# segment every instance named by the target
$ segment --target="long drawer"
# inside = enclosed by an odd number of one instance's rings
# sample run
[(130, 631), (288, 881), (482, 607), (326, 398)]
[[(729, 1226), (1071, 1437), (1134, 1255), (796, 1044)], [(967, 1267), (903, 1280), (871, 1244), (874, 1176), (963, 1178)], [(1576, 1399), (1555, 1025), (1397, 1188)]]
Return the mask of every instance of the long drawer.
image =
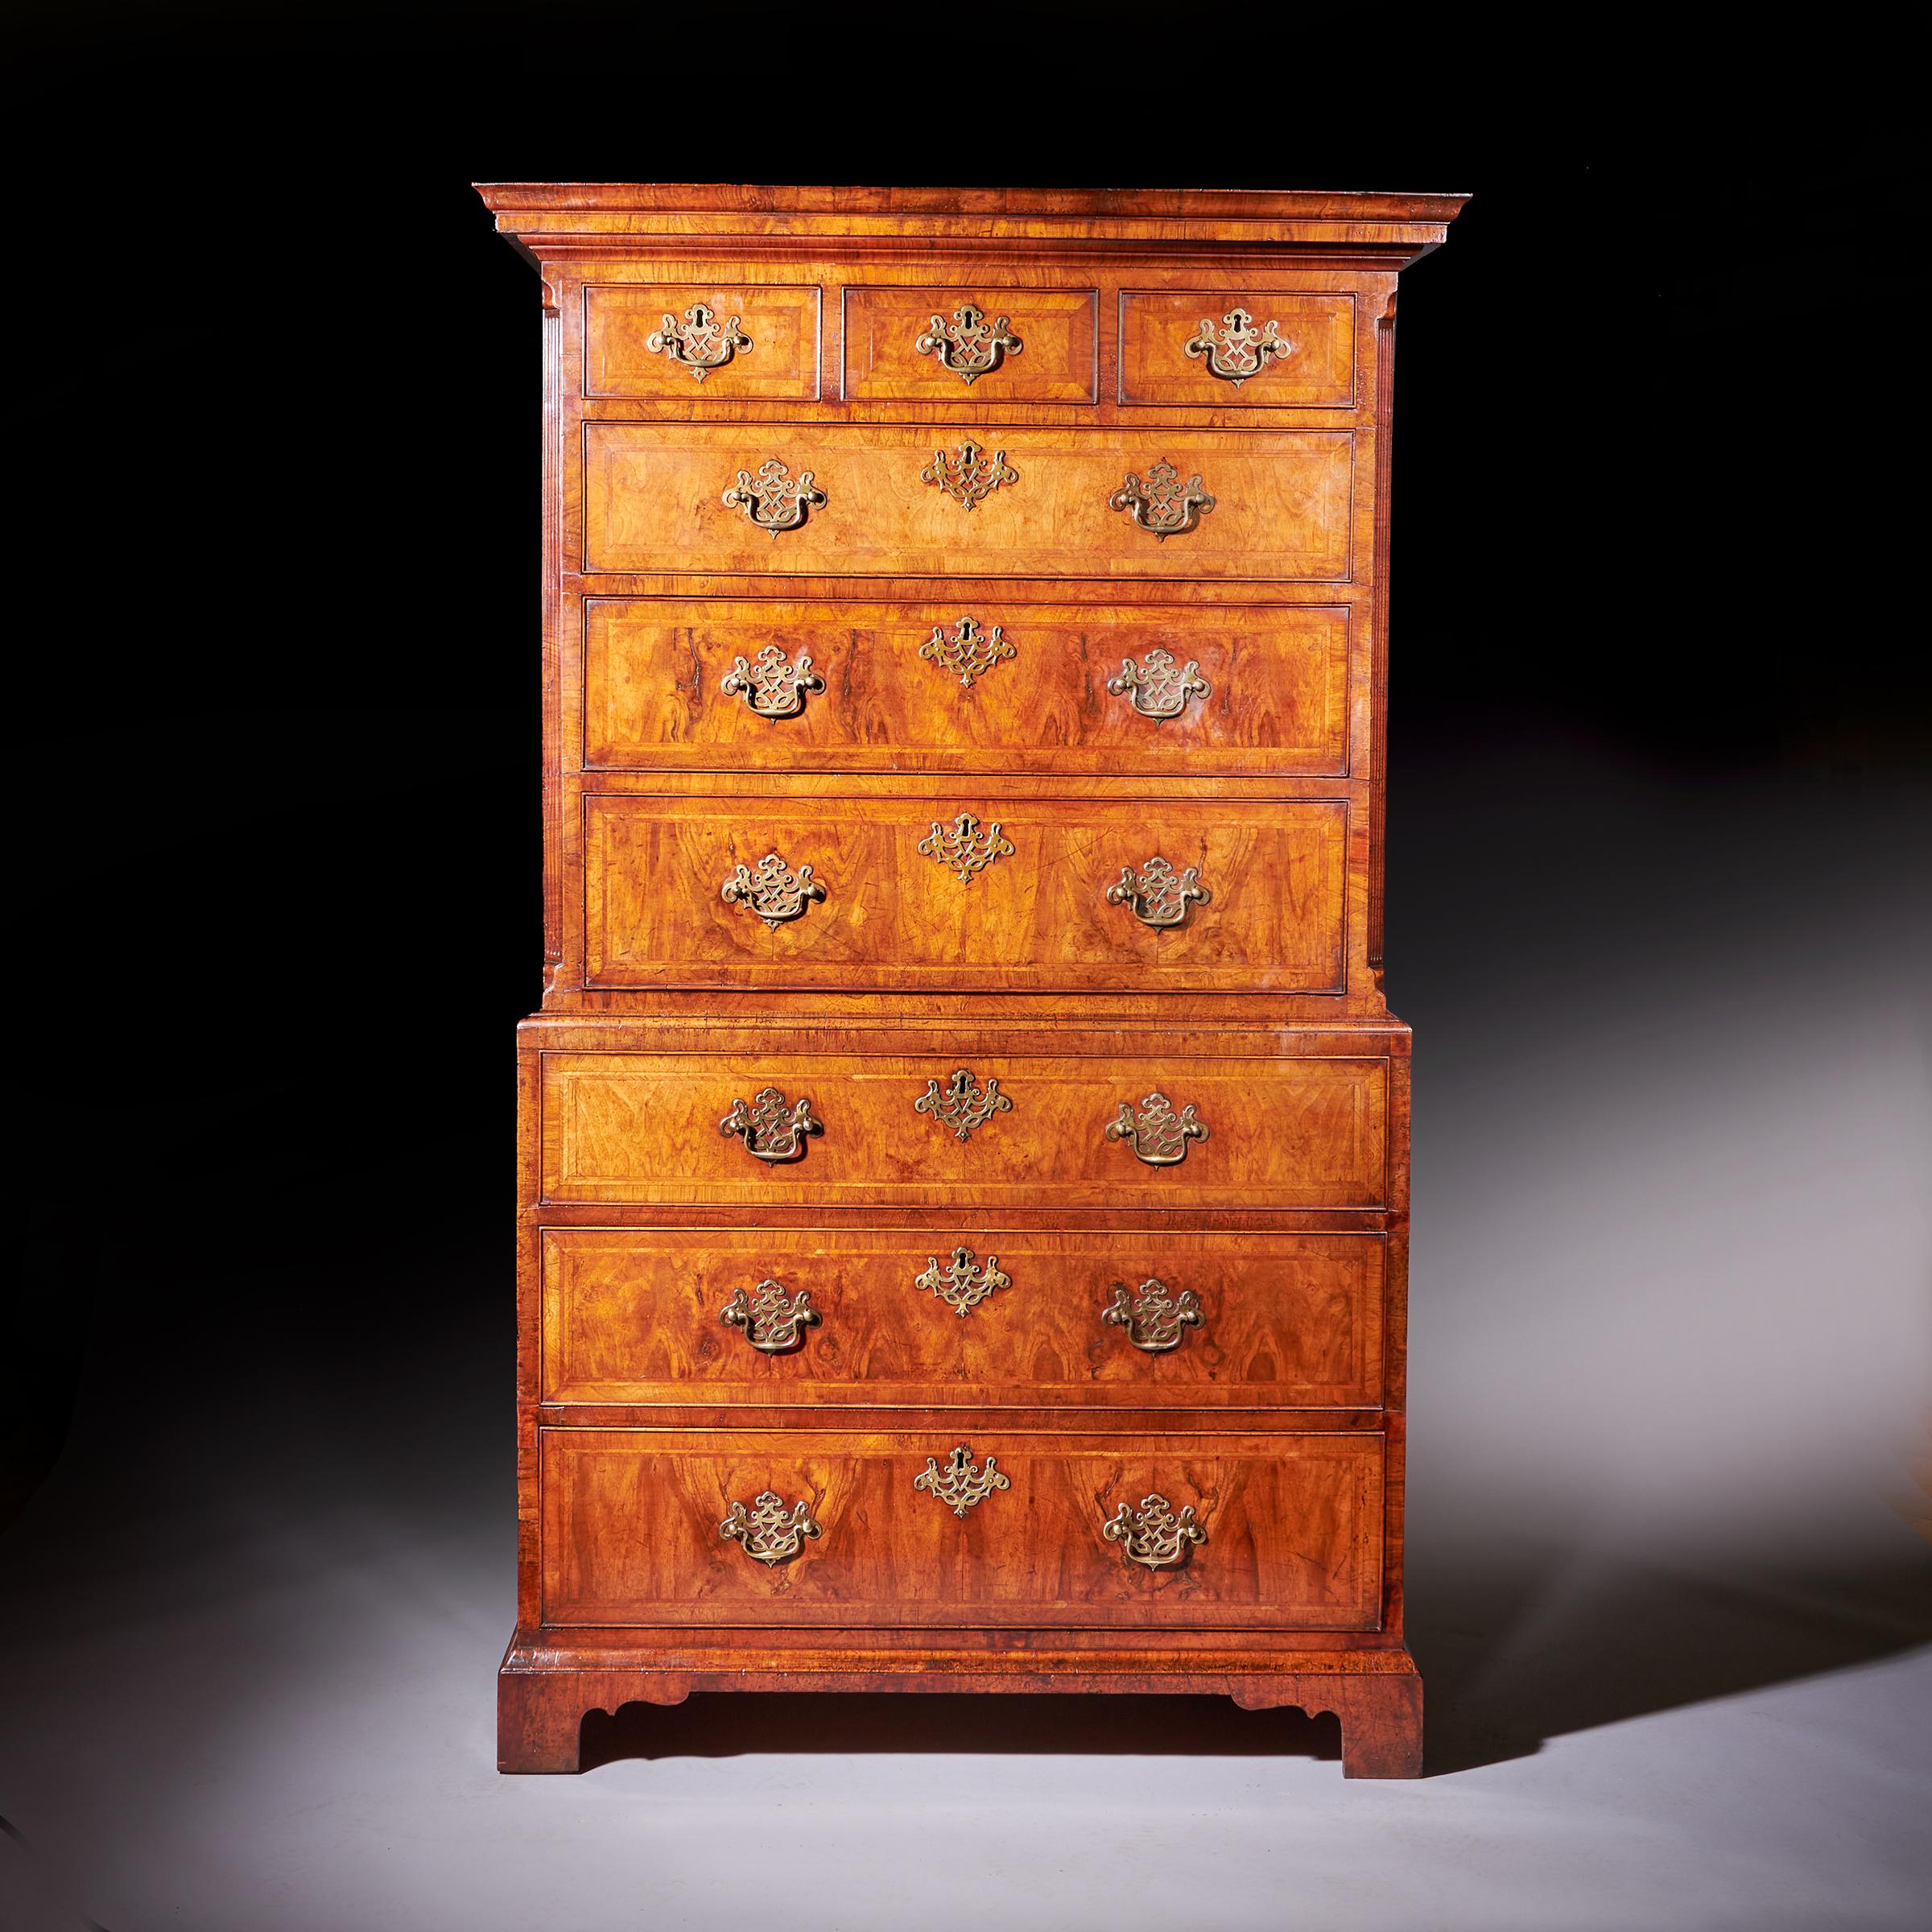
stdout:
[(1381, 1401), (1385, 1238), (1369, 1233), (1044, 1233), (1026, 1231), (679, 1230), (547, 1227), (539, 1232), (542, 1399), (557, 1403), (733, 1402), (992, 1407), (1154, 1404), (1372, 1407)]
[[(1350, 576), (1354, 436), (1348, 431), (968, 429), (939, 426), (701, 425), (597, 421), (585, 423), (581, 497), (582, 555), (586, 572), (857, 576), (1018, 576), (1344, 581)], [(1182, 491), (1194, 477), (1213, 502), (1187, 530), (1159, 536), (1136, 522), (1133, 508), (1112, 506), (1134, 478), (1141, 493), (1171, 497), (1162, 465)], [(999, 485), (968, 509), (946, 480), (999, 473)], [(748, 504), (773, 523), (801, 516), (795, 526), (774, 530), (752, 520)], [(1141, 523), (1160, 520), (1162, 506), (1150, 502)]]
[(540, 1430), (542, 1616), (546, 1625), (630, 1624), (1103, 1627), (1155, 1620), (1169, 1627), (1369, 1629), (1379, 1622), (1384, 1438), (1371, 1432), (1131, 1436), (961, 1427), (921, 1433)]
[(547, 1201), (626, 1203), (882, 1203), (1196, 1208), (1204, 1206), (1379, 1208), (1387, 1203), (1390, 1062), (1373, 1055), (1183, 1059), (1126, 1054), (1104, 1060), (1051, 1055), (741, 1054), (544, 1051), (539, 1072), (541, 1187)]
[(1113, 773), (1193, 778), (1342, 775), (1348, 770), (1348, 607), (1337, 605), (1088, 609), (1021, 604), (965, 594), (944, 605), (590, 597), (584, 603), (584, 761), (588, 768), (766, 771)]
[(966, 794), (933, 800), (760, 796), (748, 785), (723, 796), (589, 795), (584, 801), (586, 971), (589, 985), (833, 989), (1116, 989), (1341, 991), (1348, 805), (1339, 800), (1253, 803), (1063, 799), (1004, 801)]

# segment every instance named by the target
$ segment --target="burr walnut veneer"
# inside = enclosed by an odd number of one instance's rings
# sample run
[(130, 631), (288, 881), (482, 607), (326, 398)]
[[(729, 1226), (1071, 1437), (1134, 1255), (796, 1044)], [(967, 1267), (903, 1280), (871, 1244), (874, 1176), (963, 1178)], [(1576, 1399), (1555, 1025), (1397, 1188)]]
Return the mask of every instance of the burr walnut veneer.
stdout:
[(574, 1770), (585, 1711), (724, 1689), (1203, 1691), (1339, 1715), (1348, 1774), (1413, 1776), (1421, 1763), (1421, 1687), (1402, 1637), (1409, 1034), (1382, 1000), (1381, 899), (1390, 399), (1397, 274), (1441, 242), (1460, 196), (489, 184), (480, 192), (543, 287), (546, 988), (520, 1035), (519, 1617), (498, 1681), (502, 1768)]

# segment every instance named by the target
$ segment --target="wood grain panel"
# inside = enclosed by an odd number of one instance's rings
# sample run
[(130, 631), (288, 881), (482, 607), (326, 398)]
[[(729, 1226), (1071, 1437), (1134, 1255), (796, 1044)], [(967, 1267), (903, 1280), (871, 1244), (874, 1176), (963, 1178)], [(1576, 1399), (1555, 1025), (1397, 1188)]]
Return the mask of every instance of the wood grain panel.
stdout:
[[(1347, 407), (1355, 402), (1355, 299), (1352, 295), (1224, 289), (1214, 291), (1122, 291), (1120, 299), (1120, 400), (1125, 403), (1256, 408), (1284, 406)], [(1228, 313), (1238, 307), (1249, 312), (1257, 330), (1271, 320), (1293, 347), (1287, 357), (1269, 357), (1261, 371), (1237, 385), (1212, 374), (1204, 358), (1189, 357), (1184, 347), (1206, 321), (1217, 329)]]
[[(625, 1623), (814, 1627), (865, 1622), (903, 1625), (1091, 1627), (1158, 1622), (1187, 1628), (1373, 1629), (1378, 1620), (1383, 1438), (1368, 1433), (1133, 1437), (1076, 1432), (1043, 1434), (964, 1426), (947, 1432), (663, 1431), (548, 1428), (540, 1430), (543, 1622), (555, 1626)], [(1183, 1568), (1154, 1571), (1129, 1565), (1100, 1532), (1115, 1509), (1158, 1492), (1176, 1512), (1191, 1505), (1208, 1534)], [(789, 1563), (767, 1567), (718, 1534), (730, 1507), (770, 1490), (788, 1505), (805, 1501), (822, 1532)], [(989, 1455), (1010, 1483), (960, 1517), (913, 1480), (964, 1439), (981, 1467)]]
[[(962, 795), (936, 808), (930, 800), (758, 796), (745, 786), (730, 797), (591, 795), (584, 800), (586, 964), (588, 985), (811, 988), (1341, 991), (1347, 807), (1340, 800), (1230, 803), (1160, 800), (1005, 799)], [(1106, 892), (1158, 855), (1177, 873), (1194, 868), (1212, 896), (1174, 927), (1150, 928)], [(795, 873), (807, 864), (824, 898), (776, 927), (720, 892), (724, 882), (776, 852)], [(961, 811), (1013, 848), (968, 880), (919, 848), (956, 828)]]
[[(541, 1231), (543, 1400), (556, 1403), (723, 1402), (990, 1406), (1177, 1404), (1367, 1407), (1381, 1401), (1385, 1239), (1369, 1234), (1060, 1234), (962, 1228), (954, 1232), (776, 1229), (748, 1231), (553, 1228)], [(1136, 1293), (1150, 1277), (1198, 1298), (1202, 1319), (1170, 1352), (1148, 1352), (1101, 1318), (1119, 1284)], [(762, 1353), (720, 1315), (739, 1289), (753, 1293), (766, 1278), (807, 1297), (819, 1317), (794, 1352)], [(964, 1245), (979, 1269), (994, 1265), (1009, 1281), (961, 1314), (919, 1280)]]
[[(1349, 575), (1353, 434), (1338, 431), (1094, 431), (781, 424), (719, 426), (592, 422), (584, 425), (583, 551), (587, 572), (865, 576), (1062, 576), (1344, 581)], [(1198, 472), (1217, 505), (1191, 533), (1158, 540), (1107, 506), (1129, 471), (1144, 475), (1163, 460), (1186, 477)], [(741, 471), (755, 474), (769, 459), (783, 462), (795, 479), (810, 471), (828, 501), (799, 528), (772, 536), (720, 500)], [(989, 451), (1000, 450), (1018, 476), (969, 511), (920, 477), (939, 450), (955, 455), (969, 435)]]
[[(1096, 610), (1017, 605), (967, 595), (947, 604), (841, 604), (592, 598), (584, 604), (585, 765), (594, 768), (887, 772), (981, 771), (1220, 776), (1339, 776), (1347, 770), (1348, 609), (1345, 605)], [(720, 687), (741, 657), (751, 665), (766, 648), (779, 649), (795, 667), (807, 656), (826, 686), (791, 718), (765, 718)], [(1162, 650), (1179, 665), (1195, 661), (1211, 690), (1171, 720), (1149, 719), (1106, 687), (1129, 658), (1139, 667)], [(954, 637), (968, 616), (985, 639), (997, 628), (1013, 653), (967, 683), (921, 649)]]
[[(734, 1204), (839, 1203), (951, 1205), (1378, 1208), (1385, 1204), (1389, 1062), (1381, 1057), (1296, 1056), (1240, 1060), (1125, 1055), (1109, 1059), (976, 1053), (964, 1032), (952, 1047), (927, 1057), (774, 1052), (752, 1058), (722, 1049), (709, 1055), (547, 1052), (542, 1056), (540, 1131), (543, 1199), (559, 1202)], [(761, 1162), (717, 1127), (734, 1102), (770, 1087), (811, 1102), (824, 1129), (795, 1163)], [(1211, 1131), (1177, 1166), (1153, 1168), (1103, 1132), (1121, 1104), (1157, 1091), (1177, 1110), (1191, 1103)], [(914, 1103), (963, 1066), (1013, 1102), (962, 1141)]]
[[(848, 287), (844, 291), (844, 394), (848, 400), (898, 400), (956, 403), (968, 394), (974, 403), (1031, 401), (1087, 402), (1095, 401), (1097, 291), (1019, 289), (986, 287)], [(949, 323), (966, 303), (980, 308), (989, 324), (1005, 316), (1023, 347), (967, 384), (960, 375), (941, 365), (937, 352), (923, 354), (914, 346), (938, 315)]]
[[(819, 394), (820, 290), (815, 285), (664, 285), (590, 286), (584, 291), (584, 392), (592, 397), (635, 397), (679, 401), (696, 407), (726, 401), (813, 401)], [(648, 336), (663, 328), (667, 315), (679, 321), (697, 303), (708, 306), (720, 321), (735, 315), (752, 346), (697, 381), (689, 368), (646, 347)]]

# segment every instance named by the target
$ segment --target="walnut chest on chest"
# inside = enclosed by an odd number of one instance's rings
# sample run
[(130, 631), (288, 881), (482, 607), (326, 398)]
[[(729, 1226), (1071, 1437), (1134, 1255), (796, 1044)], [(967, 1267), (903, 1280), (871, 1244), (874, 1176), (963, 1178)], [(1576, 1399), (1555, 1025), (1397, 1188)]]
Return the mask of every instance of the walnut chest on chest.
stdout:
[(1402, 1635), (1409, 1037), (1381, 993), (1384, 683), (1393, 317), (1397, 271), (1441, 242), (1461, 196), (490, 184), (480, 192), (543, 283), (546, 986), (519, 1039), (519, 1617), (498, 1681), (502, 1768), (574, 1770), (584, 1712), (723, 1689), (1200, 1691), (1339, 1715), (1348, 1773), (1411, 1776), (1421, 1761), (1421, 1686)]

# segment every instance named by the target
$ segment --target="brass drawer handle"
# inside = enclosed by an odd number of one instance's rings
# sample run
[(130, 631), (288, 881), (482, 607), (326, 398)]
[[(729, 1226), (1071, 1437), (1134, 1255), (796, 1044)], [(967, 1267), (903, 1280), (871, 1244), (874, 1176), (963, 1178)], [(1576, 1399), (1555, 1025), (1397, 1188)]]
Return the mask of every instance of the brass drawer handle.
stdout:
[(766, 1162), (782, 1163), (799, 1161), (804, 1154), (806, 1137), (823, 1133), (823, 1124), (812, 1114), (810, 1100), (802, 1098), (794, 1106), (778, 1089), (768, 1088), (758, 1092), (749, 1108), (742, 1099), (734, 1100), (730, 1112), (717, 1124), (720, 1135), (739, 1138), (753, 1158)]
[(774, 1279), (762, 1281), (753, 1292), (740, 1287), (720, 1313), (722, 1323), (741, 1330), (750, 1345), (762, 1353), (778, 1354), (792, 1352), (803, 1345), (805, 1328), (820, 1323), (821, 1314), (812, 1306), (808, 1291), (800, 1290), (788, 1301), (784, 1286)]
[(964, 615), (956, 624), (949, 637), (942, 626), (935, 625), (931, 638), (919, 648), (919, 656), (957, 675), (961, 686), (969, 689), (975, 681), (1002, 661), (1017, 657), (1017, 647), (1005, 639), (1002, 626), (996, 625), (983, 634), (974, 617)]
[(824, 691), (825, 682), (814, 672), (811, 656), (802, 654), (795, 667), (778, 646), (772, 645), (761, 649), (754, 663), (740, 656), (735, 657), (733, 670), (724, 676), (720, 688), (725, 696), (740, 696), (747, 708), (759, 716), (772, 720), (796, 716), (804, 711), (806, 694)]
[(935, 451), (931, 462), (919, 473), (921, 481), (941, 489), (969, 513), (1001, 485), (1018, 483), (1020, 475), (1007, 464), (1004, 451), (994, 451), (989, 458), (982, 445), (970, 436), (963, 441), (956, 456), (942, 449)]
[(1002, 857), (1013, 856), (1016, 848), (1004, 836), (998, 820), (982, 828), (981, 821), (970, 812), (960, 812), (949, 826), (933, 820), (928, 836), (918, 842), (917, 851), (952, 870), (961, 883), (970, 883), (977, 874)]
[(914, 1477), (914, 1488), (932, 1494), (960, 1518), (994, 1491), (1010, 1488), (1009, 1478), (997, 1470), (994, 1457), (989, 1456), (982, 1470), (974, 1467), (970, 1446), (961, 1443), (952, 1451), (943, 1471), (935, 1458), (929, 1458), (925, 1471)]
[(1264, 371), (1271, 357), (1285, 359), (1293, 351), (1293, 342), (1278, 335), (1278, 324), (1270, 320), (1257, 330), (1251, 313), (1238, 307), (1227, 312), (1218, 326), (1209, 318), (1202, 319), (1196, 334), (1183, 346), (1189, 358), (1204, 361), (1208, 373), (1239, 388), (1245, 380)]
[(1147, 861), (1139, 872), (1123, 867), (1119, 881), (1106, 890), (1105, 899), (1109, 905), (1129, 905), (1136, 918), (1147, 926), (1161, 930), (1184, 924), (1191, 902), (1205, 906), (1212, 901), (1212, 891), (1199, 883), (1198, 869), (1190, 866), (1179, 874), (1165, 858), (1157, 855)]
[(959, 376), (968, 387), (980, 375), (997, 369), (1007, 353), (1017, 355), (1023, 351), (1023, 341), (1010, 332), (1008, 316), (1002, 315), (989, 325), (982, 309), (968, 302), (954, 311), (949, 324), (940, 313), (932, 315), (927, 329), (915, 338), (914, 350), (922, 355), (936, 354), (942, 366)]
[(741, 318), (734, 314), (719, 324), (711, 307), (700, 302), (685, 311), (682, 323), (671, 313), (663, 315), (660, 328), (646, 336), (645, 347), (650, 353), (663, 355), (678, 365), (687, 368), (696, 381), (701, 383), (709, 371), (729, 363), (738, 352), (749, 353), (754, 344), (741, 332)]
[(1170, 720), (1181, 715), (1191, 699), (1210, 696), (1213, 686), (1199, 675), (1199, 661), (1191, 660), (1179, 667), (1171, 654), (1161, 648), (1147, 653), (1144, 663), (1124, 658), (1121, 672), (1108, 680), (1106, 688), (1110, 694), (1127, 698), (1133, 710), (1143, 716), (1157, 720)]
[(809, 1505), (803, 1501), (788, 1508), (774, 1491), (761, 1492), (748, 1511), (745, 1505), (733, 1501), (727, 1517), (718, 1526), (721, 1538), (739, 1542), (746, 1556), (768, 1566), (785, 1563), (799, 1554), (806, 1539), (820, 1536), (822, 1526), (812, 1517)]
[(942, 1264), (937, 1256), (929, 1256), (929, 1268), (914, 1278), (914, 1286), (927, 1290), (953, 1310), (962, 1319), (994, 1292), (1012, 1286), (1011, 1278), (1000, 1269), (997, 1255), (989, 1254), (981, 1264), (969, 1246), (956, 1247), (948, 1262)]
[(1203, 1319), (1196, 1294), (1187, 1289), (1176, 1294), (1156, 1277), (1142, 1282), (1137, 1295), (1132, 1294), (1125, 1283), (1115, 1282), (1113, 1298), (1100, 1314), (1101, 1323), (1121, 1327), (1133, 1346), (1146, 1352), (1167, 1352), (1179, 1346), (1187, 1327), (1201, 1326)]
[(1188, 1141), (1209, 1138), (1208, 1125), (1196, 1118), (1195, 1107), (1188, 1103), (1176, 1117), (1166, 1096), (1155, 1091), (1145, 1097), (1137, 1113), (1130, 1103), (1122, 1102), (1116, 1118), (1104, 1127), (1106, 1140), (1130, 1141), (1133, 1154), (1146, 1164), (1155, 1166), (1175, 1165), (1185, 1159)]
[(803, 526), (810, 510), (824, 507), (828, 501), (826, 493), (815, 486), (814, 474), (809, 469), (794, 480), (785, 464), (774, 457), (763, 463), (755, 476), (741, 469), (735, 484), (721, 494), (723, 506), (741, 508), (747, 519), (758, 527), (770, 532), (774, 541), (779, 533)]
[(1162, 460), (1148, 470), (1145, 482), (1138, 473), (1129, 472), (1122, 486), (1107, 499), (1109, 509), (1129, 511), (1135, 525), (1162, 541), (1169, 535), (1189, 533), (1197, 527), (1201, 516), (1214, 510), (1216, 499), (1203, 488), (1201, 475), (1195, 473), (1183, 485), (1174, 466)]
[(1000, 1092), (997, 1077), (981, 1085), (968, 1068), (956, 1069), (943, 1092), (936, 1080), (929, 1080), (925, 1093), (914, 1100), (914, 1112), (927, 1114), (952, 1131), (956, 1140), (966, 1141), (973, 1130), (989, 1121), (994, 1114), (1012, 1110), (1013, 1100)]
[(755, 872), (741, 862), (724, 880), (720, 891), (723, 902), (738, 904), (774, 931), (778, 925), (802, 916), (810, 903), (826, 899), (827, 888), (813, 877), (813, 867), (807, 863), (795, 872), (775, 850), (760, 861)]
[(1125, 1564), (1154, 1570), (1179, 1567), (1186, 1563), (1192, 1548), (1208, 1541), (1206, 1530), (1198, 1522), (1194, 1505), (1185, 1505), (1177, 1516), (1166, 1497), (1157, 1492), (1145, 1497), (1137, 1509), (1123, 1503), (1101, 1528), (1104, 1538), (1121, 1546)]

